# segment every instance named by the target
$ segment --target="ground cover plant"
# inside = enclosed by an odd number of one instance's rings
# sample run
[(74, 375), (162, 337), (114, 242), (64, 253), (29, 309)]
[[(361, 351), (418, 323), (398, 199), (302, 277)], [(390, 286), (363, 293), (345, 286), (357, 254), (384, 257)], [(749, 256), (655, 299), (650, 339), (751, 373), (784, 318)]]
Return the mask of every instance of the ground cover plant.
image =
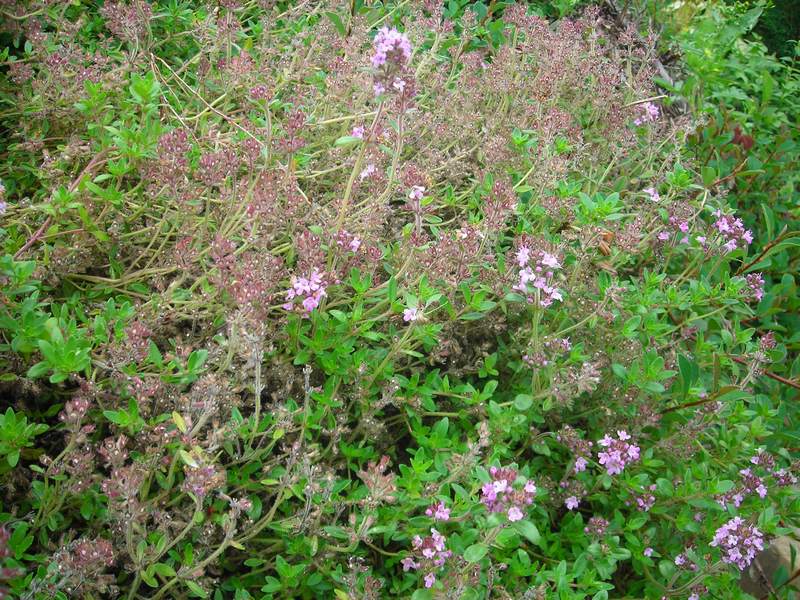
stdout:
[[(796, 365), (781, 298), (795, 297), (794, 279), (765, 277), (785, 248), (769, 244), (774, 232), (742, 219), (729, 203), (731, 174), (702, 161), (685, 140), (698, 132), (695, 117), (675, 109), (681, 91), (658, 88), (657, 37), (590, 6), (565, 17), (576, 4), (392, 2), (81, 2), (3, 2), (2, 145), (0, 358), (4, 410), (0, 414), (0, 580), (13, 598), (61, 598), (744, 598), (737, 581), (761, 549), (797, 524)], [(792, 572), (783, 569), (769, 585), (772, 594), (787, 597)]]

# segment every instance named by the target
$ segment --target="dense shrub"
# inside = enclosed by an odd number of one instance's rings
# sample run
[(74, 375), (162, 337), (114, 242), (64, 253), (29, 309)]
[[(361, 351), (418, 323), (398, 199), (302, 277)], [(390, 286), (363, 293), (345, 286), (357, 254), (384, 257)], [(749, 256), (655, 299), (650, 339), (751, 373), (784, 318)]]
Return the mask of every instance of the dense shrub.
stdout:
[(337, 3), (221, 2), (221, 6), (136, 0), (102, 5), (3, 5), (9, 42), (2, 78), (4, 180), (1, 333), (6, 409), (0, 424), (2, 552), (9, 587), (21, 597), (472, 598), (743, 597), (735, 582), (769, 540), (796, 523), (796, 465), (779, 429), (795, 417), (773, 390), (794, 383), (771, 370), (788, 352), (770, 331), (750, 326), (769, 294), (750, 247), (762, 241), (726, 204), (726, 176), (682, 149), (691, 119), (667, 116), (671, 100), (653, 88), (656, 37), (610, 28), (597, 8), (554, 23), (501, 3), (443, 10), (434, 2), (341, 7)]

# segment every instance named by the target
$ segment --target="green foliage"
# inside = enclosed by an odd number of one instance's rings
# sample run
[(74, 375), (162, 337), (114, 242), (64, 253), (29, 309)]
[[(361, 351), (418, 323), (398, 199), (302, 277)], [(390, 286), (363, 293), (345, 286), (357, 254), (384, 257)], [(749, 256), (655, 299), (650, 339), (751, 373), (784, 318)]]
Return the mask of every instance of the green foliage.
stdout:
[(9, 406), (4, 413), (0, 413), (0, 472), (8, 472), (9, 468), (17, 467), (21, 454), (25, 449), (33, 446), (33, 439), (48, 429), (47, 425), (28, 422), (27, 416), (15, 413)]

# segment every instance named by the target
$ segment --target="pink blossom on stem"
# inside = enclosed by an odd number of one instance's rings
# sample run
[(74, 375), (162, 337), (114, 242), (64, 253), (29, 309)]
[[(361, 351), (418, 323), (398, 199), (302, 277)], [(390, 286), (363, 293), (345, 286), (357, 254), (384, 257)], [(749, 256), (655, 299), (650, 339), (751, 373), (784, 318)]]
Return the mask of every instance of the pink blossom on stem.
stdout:
[(420, 311), (417, 307), (409, 307), (403, 310), (403, 320), (410, 323), (418, 320), (422, 315)]
[(638, 126), (644, 125), (644, 124), (657, 121), (660, 116), (660, 110), (657, 104), (648, 101), (638, 105), (641, 114), (634, 120), (634, 124)]
[(304, 313), (306, 315), (318, 307), (323, 297), (326, 297), (326, 286), (322, 274), (315, 268), (310, 275), (301, 277), (295, 276), (291, 277), (291, 286), (287, 293), (287, 301), (283, 306), (284, 309), (291, 310), (296, 307), (295, 300), (299, 300)]
[(653, 187), (649, 187), (644, 189), (644, 193), (648, 195), (651, 201), (656, 202), (660, 201), (660, 196), (658, 190)]
[(450, 518), (450, 509), (446, 508), (446, 507), (443, 501), (441, 501), (425, 510), (425, 514), (434, 518), (434, 520), (441, 521), (448, 521)]
[(613, 475), (620, 474), (628, 463), (638, 461), (640, 450), (638, 446), (627, 441), (632, 438), (624, 431), (617, 431), (618, 440), (614, 440), (611, 436), (606, 435), (597, 443), (605, 449), (598, 452), (598, 462), (605, 467), (608, 474)]
[(763, 535), (755, 526), (747, 524), (741, 517), (735, 517), (716, 530), (713, 540), (708, 544), (713, 547), (719, 547), (722, 552), (722, 560), (727, 563), (734, 564), (743, 571), (749, 566), (755, 557), (764, 547)]

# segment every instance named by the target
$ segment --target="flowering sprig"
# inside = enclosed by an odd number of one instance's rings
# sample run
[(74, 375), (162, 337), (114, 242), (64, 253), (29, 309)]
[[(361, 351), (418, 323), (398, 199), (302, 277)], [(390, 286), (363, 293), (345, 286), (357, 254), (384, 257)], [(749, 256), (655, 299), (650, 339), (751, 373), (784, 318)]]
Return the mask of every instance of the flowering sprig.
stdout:
[(418, 320), (422, 317), (422, 311), (416, 306), (404, 308), (403, 315), (403, 320), (408, 323), (412, 323)]
[[(286, 293), (287, 297), (287, 301), (283, 306), (284, 309), (291, 310), (299, 306), (302, 310), (303, 314), (307, 316), (311, 312), (318, 307), (323, 297), (326, 297), (326, 286), (323, 275), (315, 268), (308, 276), (293, 276), (291, 279), (291, 287)], [(298, 306), (296, 300), (300, 301)]]
[(732, 252), (737, 249), (740, 245), (748, 245), (752, 243), (754, 238), (752, 232), (746, 229), (742, 220), (730, 214), (723, 214), (721, 210), (716, 210), (713, 215), (718, 218), (713, 225), (719, 234), (724, 249), (728, 252)]
[(556, 256), (541, 250), (535, 251), (526, 245), (521, 245), (517, 251), (515, 259), (519, 267), (518, 281), (512, 288), (526, 295), (528, 303), (533, 303), (537, 301), (541, 307), (548, 307), (555, 301), (563, 300), (562, 292), (554, 285), (554, 272), (562, 267)]
[(450, 509), (446, 507), (444, 501), (440, 501), (426, 509), (425, 514), (430, 517), (437, 521), (448, 521), (450, 518)]
[(652, 202), (656, 202), (660, 201), (660, 195), (656, 187), (646, 187), (643, 191), (649, 197)]
[(618, 431), (616, 440), (607, 433), (602, 439), (598, 441), (598, 445), (605, 449), (598, 451), (598, 462), (605, 467), (608, 475), (613, 475), (620, 474), (628, 463), (638, 461), (639, 459), (640, 449), (637, 445), (627, 442), (632, 438), (625, 430)]
[(741, 517), (735, 517), (716, 530), (713, 540), (709, 544), (713, 547), (719, 547), (722, 553), (722, 561), (729, 564), (734, 564), (742, 571), (748, 567), (755, 557), (757, 553), (764, 549), (764, 540), (762, 532), (754, 526), (746, 523)]
[(401, 562), (404, 571), (415, 570), (420, 570), (425, 573), (424, 578), (424, 584), (426, 588), (430, 588), (436, 583), (436, 572), (440, 571), (452, 554), (446, 547), (446, 538), (434, 528), (431, 528), (431, 535), (424, 538), (418, 535), (413, 538), (412, 545), (417, 557), (406, 557)]
[(374, 40), (374, 53), (371, 59), (372, 66), (376, 69), (373, 87), (376, 97), (391, 91), (403, 92), (408, 83), (404, 75), (411, 58), (412, 50), (408, 37), (394, 28), (381, 27)]
[(515, 483), (521, 481), (515, 469), (507, 468), (498, 468), (493, 466), (488, 470), (492, 480), (484, 484), (481, 489), (481, 501), (490, 513), (505, 513), (510, 522), (521, 521), (524, 517), (524, 510), (533, 503), (538, 488), (532, 481), (527, 481), (524, 485), (515, 487)]
[(764, 294), (765, 281), (761, 273), (753, 273), (747, 274), (745, 278), (746, 282), (745, 296), (756, 302), (760, 302)]
[(648, 101), (638, 105), (640, 114), (634, 121), (635, 126), (640, 126), (648, 123), (655, 122), (660, 118), (660, 109), (658, 105), (652, 102)]

